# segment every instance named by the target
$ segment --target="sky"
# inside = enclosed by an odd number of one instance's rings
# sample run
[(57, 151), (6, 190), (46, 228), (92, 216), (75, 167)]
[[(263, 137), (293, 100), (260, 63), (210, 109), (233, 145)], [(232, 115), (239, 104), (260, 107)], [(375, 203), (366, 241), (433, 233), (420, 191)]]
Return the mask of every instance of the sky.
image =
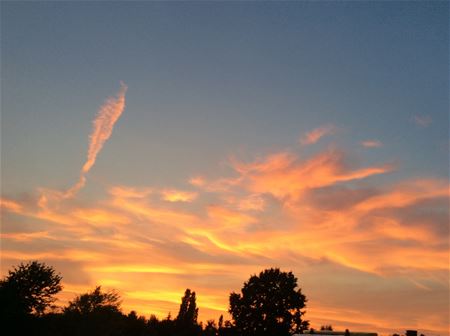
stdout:
[(64, 288), (57, 301), (61, 305), (98, 285), (120, 292), (124, 311), (163, 317), (176, 314), (185, 288), (196, 290), (201, 321), (227, 314), (229, 292), (238, 291), (250, 276), (272, 266), (294, 272), (308, 301), (305, 316), (314, 328), (331, 323), (334, 328), (387, 333), (416, 329), (429, 335), (449, 335), (449, 34), (448, 1), (337, 2), (41, 2), (1, 1), (1, 276), (15, 265), (31, 260), (43, 261), (62, 274)]

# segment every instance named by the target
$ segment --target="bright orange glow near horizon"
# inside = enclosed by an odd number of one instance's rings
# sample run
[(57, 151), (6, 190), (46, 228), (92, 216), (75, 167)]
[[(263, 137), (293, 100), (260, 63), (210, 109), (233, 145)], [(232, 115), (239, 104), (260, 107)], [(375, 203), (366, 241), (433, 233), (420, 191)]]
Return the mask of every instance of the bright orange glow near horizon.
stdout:
[[(449, 190), (447, 181), (427, 178), (402, 181), (389, 187), (375, 188), (359, 181), (390, 173), (394, 168), (386, 164), (360, 167), (349, 165), (343, 152), (330, 148), (302, 160), (292, 151), (268, 154), (266, 158), (244, 163), (232, 159), (233, 175), (213, 179), (206, 177), (186, 178), (185, 191), (172, 188), (111, 186), (98, 201), (89, 204), (77, 199), (54, 197), (57, 191), (45, 190), (33, 199), (1, 199), (4, 218), (16, 221), (26, 220), (34, 223), (31, 232), (2, 233), (3, 273), (10, 266), (25, 260), (44, 260), (61, 272), (64, 280), (64, 291), (59, 295), (61, 304), (65, 304), (76, 295), (89, 290), (96, 285), (117, 289), (123, 297), (123, 308), (148, 316), (153, 313), (162, 318), (169, 313), (176, 314), (182, 293), (186, 287), (197, 291), (201, 320), (216, 319), (223, 313), (227, 318), (228, 296), (231, 291), (238, 291), (250, 275), (269, 267), (291, 270), (298, 276), (300, 285), (309, 299), (307, 315), (313, 326), (330, 323), (337, 327), (389, 332), (383, 326), (386, 322), (401, 326), (405, 323), (402, 312), (387, 318), (368, 310), (373, 302), (349, 299), (350, 305), (341, 300), (356, 290), (367, 290), (364, 283), (375, 285), (375, 291), (365, 294), (370, 297), (393, 286), (404, 288), (391, 298), (399, 305), (408, 295), (427, 295), (436, 288), (447, 286), (448, 252), (441, 219), (443, 201), (448, 201)], [(437, 314), (429, 325), (420, 324), (420, 328), (435, 328), (440, 320)], [(331, 301), (325, 300), (329, 290), (343, 291), (333, 294)], [(324, 295), (320, 290), (327, 281), (329, 286)], [(419, 321), (412, 321), (406, 326), (419, 327)], [(359, 278), (361, 283), (353, 283), (353, 278)], [(427, 217), (416, 217), (426, 211)], [(340, 278), (348, 273), (348, 279)], [(335, 281), (324, 277), (336, 277)]]

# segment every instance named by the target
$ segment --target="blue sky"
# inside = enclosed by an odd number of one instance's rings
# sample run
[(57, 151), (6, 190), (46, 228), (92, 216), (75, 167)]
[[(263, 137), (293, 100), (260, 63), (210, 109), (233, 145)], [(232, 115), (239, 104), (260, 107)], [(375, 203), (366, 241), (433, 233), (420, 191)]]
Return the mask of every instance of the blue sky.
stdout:
[[(218, 160), (243, 145), (253, 152), (272, 146), (282, 147), (295, 141), (300, 133), (322, 124), (333, 123), (344, 129), (343, 140), (349, 143), (375, 137), (387, 144), (381, 153), (387, 158), (400, 158), (416, 171), (447, 176), (448, 138), (448, 37), (445, 3), (406, 2), (390, 3), (309, 3), (196, 3), (76, 3), (39, 2), (35, 3), (6, 3), (3, 7), (3, 126), (5, 159), (13, 163), (14, 173), (6, 167), (7, 180), (39, 174), (45, 175), (51, 167), (41, 166), (38, 157), (44, 156), (56, 164), (77, 165), (86, 145), (80, 133), (88, 134), (92, 116), (102, 99), (117, 88), (119, 80), (124, 80), (130, 88), (128, 102), (133, 111), (125, 115), (121, 123), (122, 131), (111, 154), (122, 158), (122, 168), (129, 162), (140, 162), (134, 166), (156, 171), (155, 177), (171, 179), (177, 168), (168, 171), (166, 160), (174, 167), (181, 165), (195, 169)], [(410, 122), (414, 115), (431, 117), (433, 121), (427, 130), (418, 129)], [(63, 179), (71, 172), (58, 170)], [(51, 172), (52, 180), (58, 172)]]

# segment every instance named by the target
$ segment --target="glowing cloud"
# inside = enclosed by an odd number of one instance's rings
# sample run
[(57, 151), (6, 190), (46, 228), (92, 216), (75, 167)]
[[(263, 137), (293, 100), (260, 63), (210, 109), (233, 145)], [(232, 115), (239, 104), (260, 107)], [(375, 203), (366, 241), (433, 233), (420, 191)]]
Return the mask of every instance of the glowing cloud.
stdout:
[(125, 95), (128, 87), (121, 81), (121, 88), (116, 97), (109, 97), (100, 108), (96, 117), (93, 122), (93, 129), (90, 137), (90, 141), (88, 149), (87, 159), (81, 170), (79, 181), (65, 193), (64, 197), (67, 198), (74, 196), (85, 184), (86, 180), (85, 174), (86, 175), (95, 163), (97, 156), (105, 143), (110, 138), (115, 124), (123, 112), (125, 107)]
[[(386, 324), (399, 326), (412, 320), (426, 320), (432, 330), (445, 330), (448, 313), (448, 214), (449, 184), (445, 179), (419, 177), (385, 185), (371, 181), (370, 177), (391, 172), (395, 167), (384, 164), (357, 164), (337, 149), (329, 149), (303, 157), (290, 150), (276, 152), (244, 162), (231, 158), (232, 176), (222, 174), (193, 178), (186, 182), (186, 189), (196, 187), (195, 192), (155, 186), (109, 186), (105, 194), (87, 205), (82, 200), (70, 199), (60, 202), (63, 193), (46, 189), (33, 201), (20, 201), (9, 197), (1, 199), (4, 219), (2, 226), (2, 272), (23, 260), (42, 259), (60, 269), (65, 278), (65, 290), (60, 297), (63, 303), (96, 284), (112, 286), (123, 293), (125, 310), (135, 309), (141, 314), (155, 313), (162, 317), (177, 309), (185, 284), (199, 292), (200, 319), (204, 320), (225, 314), (230, 290), (238, 290), (251, 273), (275, 265), (301, 275), (300, 281), (305, 287), (309, 301), (308, 316), (313, 322), (369, 330), (383, 328)], [(391, 307), (392, 302), (405, 302), (419, 295), (421, 306), (404, 310), (407, 305)], [(355, 296), (355, 288), (365, 288)], [(372, 300), (376, 296), (384, 300)]]
[(287, 196), (297, 198), (307, 189), (323, 187), (335, 184), (341, 182), (363, 179), (374, 175), (383, 174), (391, 171), (393, 167), (386, 165), (369, 167), (351, 170), (346, 167), (345, 157), (340, 151), (334, 150), (329, 150), (313, 157), (306, 161), (300, 162), (292, 155), (281, 153), (268, 156), (265, 160), (252, 163), (240, 164), (238, 163), (233, 166), (238, 172), (242, 174), (242, 183), (250, 192), (263, 194), (268, 193), (278, 198), (283, 198)]
[(164, 190), (161, 192), (162, 196), (162, 199), (169, 202), (191, 202), (196, 199), (197, 195), (197, 193), (193, 192), (189, 192), (172, 189), (168, 189), (170, 190)]
[(190, 179), (189, 182), (191, 185), (199, 187), (204, 186), (206, 182), (205, 181), (202, 177), (198, 176)]
[(116, 187), (112, 187), (109, 191), (110, 194), (118, 198), (143, 198), (147, 197), (151, 194), (152, 190), (149, 188), (138, 189), (122, 186), (114, 186)]
[(362, 141), (361, 144), (363, 147), (370, 148), (377, 148), (382, 146), (383, 144), (378, 140), (364, 140), (366, 141)]
[(300, 143), (303, 145), (307, 145), (316, 143), (317, 142), (323, 137), (325, 136), (334, 134), (336, 130), (335, 126), (331, 124), (327, 125), (325, 125), (317, 128), (307, 133), (300, 139)]
[(261, 195), (259, 194), (252, 194), (239, 201), (239, 205), (238, 206), (239, 210), (263, 211), (265, 207), (265, 202)]
[(4, 210), (12, 212), (20, 212), (22, 208), (22, 207), (19, 203), (9, 200), (2, 198), (0, 198), (0, 207), (3, 211)]
[(0, 237), (3, 239), (10, 239), (18, 241), (30, 241), (36, 239), (45, 238), (52, 239), (47, 231), (38, 231), (40, 232), (22, 233), (24, 232), (14, 233), (0, 233)]

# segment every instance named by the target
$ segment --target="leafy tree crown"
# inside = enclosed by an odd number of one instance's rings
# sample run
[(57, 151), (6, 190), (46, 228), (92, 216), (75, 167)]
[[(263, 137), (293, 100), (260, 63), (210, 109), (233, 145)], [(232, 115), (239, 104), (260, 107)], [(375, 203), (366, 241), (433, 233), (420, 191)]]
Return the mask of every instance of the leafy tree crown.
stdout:
[(296, 332), (302, 332), (307, 329), (309, 322), (302, 319), (305, 312), (301, 309), (305, 308), (306, 298), (302, 293), (300, 288), (297, 288), (297, 279), (292, 272), (282, 272), (277, 268), (273, 268), (262, 271), (258, 276), (254, 275), (246, 282), (245, 282), (240, 294), (234, 292), (230, 294), (230, 306), (229, 311), (238, 330), (245, 336), (260, 335), (289, 335)]
[(61, 291), (62, 287), (60, 283), (62, 278), (52, 267), (37, 261), (32, 261), (25, 264), (22, 263), (9, 272), (5, 279), (1, 281), (0, 286), (3, 295), (7, 295), (9, 298), (13, 297), (16, 302), (16, 307), (19, 306), (23, 313), (28, 314), (42, 315), (52, 304), (56, 300), (55, 295)]
[(120, 312), (120, 307), (121, 303), (119, 294), (114, 291), (104, 292), (101, 290), (101, 286), (97, 286), (93, 291), (77, 296), (73, 301), (69, 302), (68, 306), (64, 308), (64, 313), (75, 313), (85, 315), (95, 312), (101, 311)]

